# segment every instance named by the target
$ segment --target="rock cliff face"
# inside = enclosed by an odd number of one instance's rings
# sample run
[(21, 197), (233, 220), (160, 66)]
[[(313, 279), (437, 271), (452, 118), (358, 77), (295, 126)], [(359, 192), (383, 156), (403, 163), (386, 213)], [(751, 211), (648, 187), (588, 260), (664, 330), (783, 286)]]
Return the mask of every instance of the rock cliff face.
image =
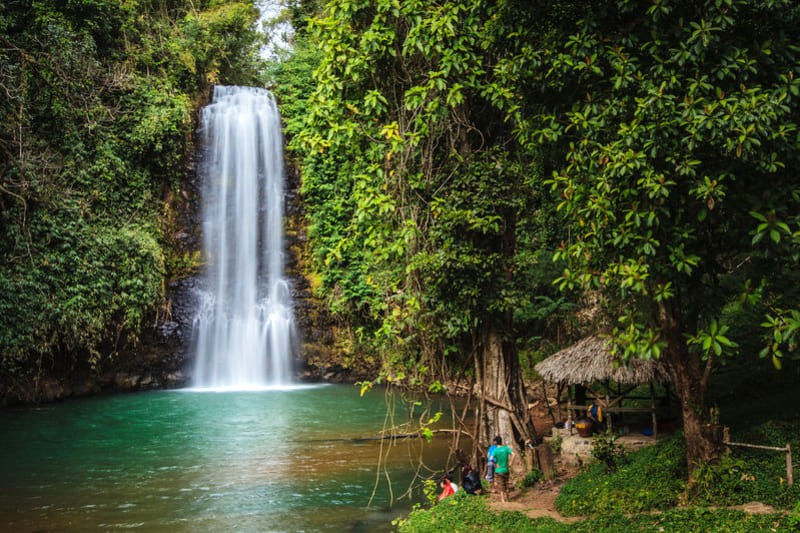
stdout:
[[(291, 163), (286, 168), (285, 240), (286, 252), (286, 276), (290, 280), (299, 340), (294, 363), (297, 379), (304, 381), (349, 382), (374, 376), (375, 370), (367, 359), (359, 358), (358, 365), (342, 354), (337, 344), (337, 326), (321, 300), (314, 295), (314, 278), (307, 267), (310, 254), (305, 215), (300, 190), (300, 176)], [(198, 303), (197, 299), (199, 279), (194, 276), (172, 282), (168, 289), (169, 315), (164, 315), (143, 335), (141, 347), (129, 366), (119, 369), (117, 375), (125, 378), (114, 380), (118, 387), (121, 380), (129, 389), (175, 387), (187, 384), (192, 362), (192, 326)], [(199, 187), (195, 180), (187, 185), (182, 199), (176, 207), (181, 212), (174, 244), (186, 254), (199, 253), (201, 244), (199, 231), (201, 211)]]
[[(50, 402), (69, 398), (117, 392), (156, 389), (178, 388), (187, 385), (191, 345), (191, 327), (196, 307), (196, 278), (187, 278), (171, 284), (168, 292), (170, 305), (163, 306), (147, 320), (138, 339), (120, 340), (114, 345), (110, 343), (100, 351), (111, 354), (94, 368), (69, 364), (70, 355), (63, 355), (36, 376), (15, 379), (12, 383), (3, 383), (0, 387), (0, 406)], [(171, 306), (168, 314), (164, 310)]]
[(288, 249), (286, 268), (287, 277), (291, 280), (299, 338), (299, 349), (295, 363), (298, 379), (306, 381), (350, 381), (349, 373), (337, 363), (335, 336), (336, 330), (334, 321), (326, 311), (323, 302), (315, 297), (311, 278), (306, 267), (310, 252), (305, 223), (305, 215), (300, 194), (300, 179), (296, 169), (288, 164), (286, 190), (286, 211), (287, 217), (285, 241)]

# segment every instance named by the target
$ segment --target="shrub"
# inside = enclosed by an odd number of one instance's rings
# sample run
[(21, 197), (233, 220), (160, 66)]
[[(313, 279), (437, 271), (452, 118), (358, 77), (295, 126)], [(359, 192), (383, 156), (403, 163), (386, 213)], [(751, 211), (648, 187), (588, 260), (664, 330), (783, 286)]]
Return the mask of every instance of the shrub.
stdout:
[(698, 466), (691, 475), (691, 484), (687, 488), (688, 495), (694, 504), (728, 504), (738, 499), (737, 495), (749, 492), (748, 485), (755, 483), (756, 478), (749, 470), (748, 466), (744, 460), (734, 458), (730, 456), (724, 456), (719, 464), (706, 464)]
[(563, 444), (563, 439), (561, 435), (557, 435), (557, 436), (553, 438), (550, 442), (550, 445), (552, 449), (555, 454), (560, 454), (561, 449)]
[(517, 488), (524, 488), (533, 486), (540, 481), (543, 477), (543, 473), (538, 469), (534, 469), (526, 474), (526, 476), (517, 483)]
[(617, 436), (607, 429), (604, 433), (600, 433), (595, 436), (593, 440), (592, 456), (605, 466), (608, 471), (615, 471), (625, 454), (624, 448), (620, 445), (616, 443)]

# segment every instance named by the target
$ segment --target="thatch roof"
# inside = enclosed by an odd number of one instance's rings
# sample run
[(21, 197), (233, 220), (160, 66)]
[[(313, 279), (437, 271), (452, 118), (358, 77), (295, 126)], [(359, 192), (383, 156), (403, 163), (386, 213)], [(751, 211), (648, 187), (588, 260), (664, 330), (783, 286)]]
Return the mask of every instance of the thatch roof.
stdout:
[(627, 365), (614, 360), (605, 339), (598, 335), (592, 335), (554, 354), (535, 366), (535, 370), (547, 381), (553, 383), (564, 383), (569, 385), (582, 384), (608, 380), (624, 384), (641, 384), (656, 381), (664, 382), (669, 381), (669, 375), (662, 361), (632, 359)]

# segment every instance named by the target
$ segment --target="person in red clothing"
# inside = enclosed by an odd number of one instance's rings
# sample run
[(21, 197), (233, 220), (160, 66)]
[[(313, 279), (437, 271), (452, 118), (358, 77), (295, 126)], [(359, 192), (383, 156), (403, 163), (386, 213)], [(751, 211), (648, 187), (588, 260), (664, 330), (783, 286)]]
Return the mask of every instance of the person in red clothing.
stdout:
[(454, 483), (449, 475), (446, 475), (441, 478), (440, 482), (440, 486), (442, 489), (442, 493), (438, 496), (438, 500), (440, 501), (445, 498), (456, 493), (458, 490), (458, 486)]

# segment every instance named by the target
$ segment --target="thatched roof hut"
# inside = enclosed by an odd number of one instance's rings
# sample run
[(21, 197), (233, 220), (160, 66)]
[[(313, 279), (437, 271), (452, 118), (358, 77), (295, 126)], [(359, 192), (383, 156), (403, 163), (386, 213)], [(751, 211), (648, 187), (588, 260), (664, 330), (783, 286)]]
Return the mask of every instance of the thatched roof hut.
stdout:
[(612, 356), (606, 340), (599, 335), (592, 335), (554, 354), (535, 366), (536, 371), (548, 382), (576, 385), (607, 381), (633, 385), (657, 382), (667, 382), (671, 379), (665, 365), (662, 361), (633, 359), (626, 365)]

